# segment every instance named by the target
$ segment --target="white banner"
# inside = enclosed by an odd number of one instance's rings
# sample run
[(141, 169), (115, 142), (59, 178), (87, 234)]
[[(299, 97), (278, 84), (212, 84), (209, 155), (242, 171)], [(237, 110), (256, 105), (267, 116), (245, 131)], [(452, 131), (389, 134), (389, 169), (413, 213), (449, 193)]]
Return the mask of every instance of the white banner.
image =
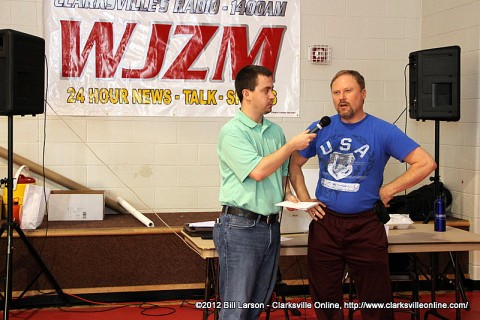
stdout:
[(244, 65), (259, 64), (273, 70), (276, 100), (272, 116), (294, 117), (299, 115), (300, 68), (300, 0), (289, 1), (225, 0), (46, 0), (44, 4), (44, 26), (48, 67), (48, 104), (60, 115), (102, 116), (233, 116), (240, 105), (234, 91), (234, 76)]

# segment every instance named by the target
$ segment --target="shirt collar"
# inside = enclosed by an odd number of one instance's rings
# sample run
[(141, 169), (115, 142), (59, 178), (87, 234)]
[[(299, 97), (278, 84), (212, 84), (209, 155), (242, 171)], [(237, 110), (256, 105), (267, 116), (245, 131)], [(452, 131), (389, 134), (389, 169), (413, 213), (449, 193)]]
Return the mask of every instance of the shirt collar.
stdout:
[(252, 129), (258, 126), (262, 127), (262, 131), (269, 127), (272, 123), (272, 122), (264, 117), (263, 118), (262, 124), (259, 124), (251, 119), (247, 116), (243, 112), (240, 108), (236, 114), (236, 119), (237, 119), (246, 126)]

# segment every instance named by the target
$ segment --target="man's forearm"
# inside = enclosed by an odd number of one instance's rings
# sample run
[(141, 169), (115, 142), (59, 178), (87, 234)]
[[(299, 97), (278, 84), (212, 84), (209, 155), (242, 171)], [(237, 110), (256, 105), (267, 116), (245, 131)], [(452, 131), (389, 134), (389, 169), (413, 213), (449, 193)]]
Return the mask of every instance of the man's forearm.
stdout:
[(290, 180), (293, 188), (294, 189), (298, 199), (301, 201), (305, 201), (311, 199), (307, 189), (302, 169), (302, 167), (306, 160), (302, 159), (300, 155), (295, 152), (292, 156), (289, 169), (290, 176)]

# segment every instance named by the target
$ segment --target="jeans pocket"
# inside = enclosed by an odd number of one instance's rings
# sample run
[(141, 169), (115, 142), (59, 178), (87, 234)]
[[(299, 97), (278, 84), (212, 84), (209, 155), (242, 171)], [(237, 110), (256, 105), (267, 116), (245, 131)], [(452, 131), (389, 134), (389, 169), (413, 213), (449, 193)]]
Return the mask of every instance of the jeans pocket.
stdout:
[(228, 226), (234, 228), (251, 228), (255, 226), (257, 222), (249, 218), (238, 216), (232, 215), (231, 214), (230, 219)]

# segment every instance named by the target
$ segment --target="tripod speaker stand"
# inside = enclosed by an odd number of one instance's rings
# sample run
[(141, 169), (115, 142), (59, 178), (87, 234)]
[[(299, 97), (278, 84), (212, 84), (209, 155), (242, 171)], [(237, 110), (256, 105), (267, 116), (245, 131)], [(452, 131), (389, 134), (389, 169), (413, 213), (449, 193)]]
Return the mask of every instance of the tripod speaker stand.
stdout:
[[(435, 198), (443, 195), (443, 191), (441, 187), (440, 180), (439, 170), (440, 164), (439, 165), (440, 159), (439, 155), (440, 149), (440, 145), (439, 141), (440, 137), (440, 120), (436, 119), (435, 122), (435, 160), (437, 167), (435, 170), (435, 176), (429, 180), (433, 180), (435, 188), (434, 189)], [(431, 276), (432, 294), (432, 302), (436, 301), (436, 284), (439, 279), (439, 276), (437, 272), (438, 266), (438, 255), (432, 253), (431, 260), (432, 272)], [(450, 251), (449, 254), (450, 262), (454, 268), (458, 268), (458, 273), (461, 277), (459, 281), (459, 290), (461, 295), (464, 302), (468, 301), (467, 300), (463, 284), (464, 275), (460, 265), (454, 259)], [(433, 309), (427, 310), (425, 314), (427, 318), (429, 314), (441, 319), (447, 319), (438, 313), (438, 309), (434, 308)], [(434, 216), (433, 209), (432, 210), (427, 217), (423, 223), (428, 223), (431, 217)]]
[[(13, 136), (13, 115), (8, 115), (8, 170), (7, 185), (8, 189), (7, 196), (7, 222), (2, 225), (0, 229), (0, 238), (6, 230), (7, 234), (6, 239), (6, 262), (5, 281), (4, 304), (3, 320), (9, 320), (9, 311), (11, 306), (12, 296), (13, 258), (13, 231), (16, 231), (19, 236), (42, 271), (37, 276), (34, 281), (44, 272), (56, 292), (66, 305), (69, 304), (66, 296), (31, 243), (29, 241), (17, 222), (13, 221)], [(21, 295), (22, 296), (29, 288), (33, 283), (33, 281)]]

